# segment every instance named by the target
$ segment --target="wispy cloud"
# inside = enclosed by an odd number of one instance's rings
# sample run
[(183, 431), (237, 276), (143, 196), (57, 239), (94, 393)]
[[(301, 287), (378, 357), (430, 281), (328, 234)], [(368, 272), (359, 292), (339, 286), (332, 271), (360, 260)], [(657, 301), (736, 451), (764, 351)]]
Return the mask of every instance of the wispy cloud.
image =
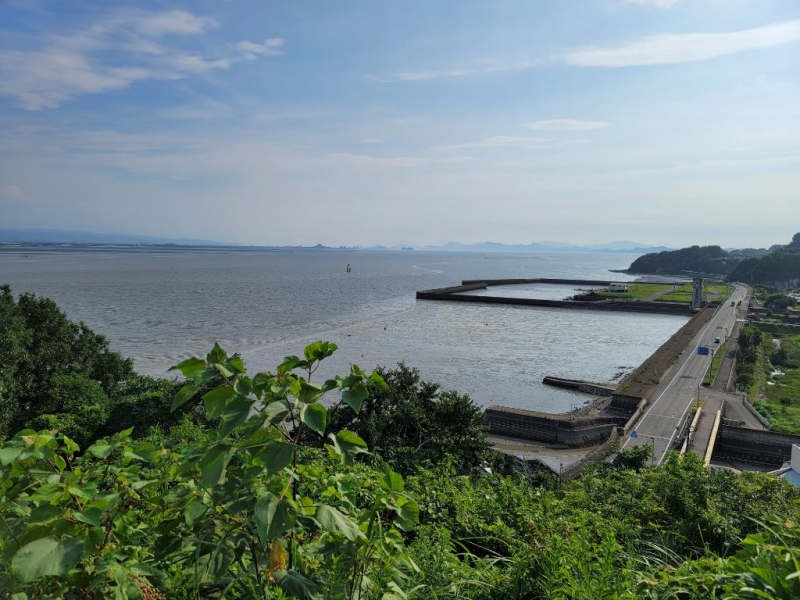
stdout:
[(282, 54), (281, 46), (284, 44), (284, 40), (280, 38), (267, 38), (262, 45), (248, 41), (239, 42), (235, 47), (243, 53), (243, 58), (249, 60), (253, 60), (261, 56), (274, 56)]
[(466, 162), (477, 160), (476, 158), (465, 156), (456, 156), (441, 158), (431, 158), (410, 156), (402, 157), (378, 157), (374, 156), (345, 153), (331, 153), (325, 156), (329, 159), (338, 163), (343, 163), (350, 166), (373, 167), (396, 167), (409, 168), (420, 167), (433, 164), (450, 164)]
[(624, 2), (630, 4), (634, 4), (644, 6), (653, 6), (659, 8), (668, 9), (677, 4), (679, 0), (624, 0)]
[(800, 20), (791, 20), (756, 28), (724, 33), (701, 33), (665, 34), (646, 37), (638, 41), (615, 48), (596, 48), (570, 53), (564, 56), (565, 62), (570, 65), (584, 67), (623, 67), (648, 66), (683, 63), (701, 61), (754, 49), (763, 48), (800, 41)]
[(198, 52), (188, 52), (168, 42), (175, 36), (197, 36), (219, 25), (215, 20), (180, 10), (174, 10), (154, 13), (137, 10), (124, 10), (80, 30), (62, 35), (52, 35), (30, 45), (39, 47), (31, 50), (0, 49), (0, 93), (14, 97), (19, 107), (29, 110), (54, 108), (75, 97), (126, 88), (135, 82), (148, 79), (172, 80), (228, 68), (237, 61), (254, 59), (258, 56), (273, 56), (283, 42), (275, 37), (260, 44), (242, 42), (236, 46), (236, 54), (212, 56)]
[(11, 184), (2, 186), (2, 194), (7, 197), (17, 199), (24, 197), (24, 191), (19, 186)]
[(386, 83), (422, 81), (446, 78), (454, 78), (484, 74), (499, 72), (519, 70), (531, 68), (543, 64), (540, 62), (528, 61), (509, 63), (498, 63), (461, 68), (440, 69), (436, 70), (407, 71), (397, 72), (387, 76), (368, 76), (368, 80)]
[(528, 129), (546, 131), (564, 131), (568, 132), (593, 130), (608, 127), (609, 123), (598, 121), (585, 121), (573, 119), (553, 119), (549, 120), (542, 120), (533, 122), (527, 125)]
[(493, 136), (480, 141), (436, 146), (432, 148), (436, 150), (470, 149), (477, 148), (488, 148), (511, 147), (531, 149), (546, 147), (551, 144), (551, 140), (546, 138), (511, 136)]

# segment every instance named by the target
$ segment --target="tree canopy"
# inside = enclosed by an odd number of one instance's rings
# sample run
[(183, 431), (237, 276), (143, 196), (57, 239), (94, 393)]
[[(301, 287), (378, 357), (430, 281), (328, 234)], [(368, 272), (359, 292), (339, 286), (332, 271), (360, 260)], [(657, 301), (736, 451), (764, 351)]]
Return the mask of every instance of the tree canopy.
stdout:
[(135, 425), (142, 435), (151, 426), (176, 424), (184, 412), (174, 415), (168, 410), (173, 396), (181, 385), (168, 380), (157, 380), (139, 375), (133, 370), (133, 361), (111, 350), (105, 337), (92, 331), (86, 324), (72, 322), (54, 301), (27, 293), (15, 298), (10, 287), (6, 285), (0, 288), (0, 440), (24, 428), (45, 429), (56, 427), (80, 444), (87, 445), (99, 436), (122, 430)]
[(719, 246), (693, 246), (677, 250), (646, 254), (636, 259), (627, 270), (631, 274), (647, 274), (684, 275), (688, 272), (719, 275), (726, 275), (737, 261)]
[(486, 429), (482, 409), (466, 395), (453, 391), (441, 391), (439, 384), (422, 380), (418, 369), (399, 363), (396, 369), (377, 368), (376, 372), (382, 377), (386, 385), (368, 385), (369, 395), (362, 404), (359, 414), (345, 406), (331, 418), (330, 430), (351, 429), (365, 440), (369, 446), (401, 474), (412, 474), (423, 460), (436, 463), (446, 456), (451, 458), (459, 473), (466, 473), (478, 469), (487, 457), (489, 446), (485, 438)]

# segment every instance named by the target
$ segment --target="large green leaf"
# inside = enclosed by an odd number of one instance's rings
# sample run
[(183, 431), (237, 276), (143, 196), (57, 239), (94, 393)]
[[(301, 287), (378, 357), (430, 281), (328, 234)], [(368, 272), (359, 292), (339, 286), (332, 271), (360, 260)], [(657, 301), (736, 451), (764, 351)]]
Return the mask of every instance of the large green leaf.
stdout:
[(281, 500), (272, 493), (268, 492), (256, 502), (254, 510), (254, 518), (260, 539), (264, 543), (279, 537), (294, 526), (296, 519), (296, 513), (293, 507), (289, 506), (288, 502), (285, 498)]
[(259, 458), (266, 468), (269, 474), (273, 474), (281, 470), (291, 464), (294, 456), (296, 446), (277, 440), (267, 444), (259, 454)]
[(324, 393), (321, 387), (314, 385), (302, 379), (299, 382), (300, 386), (299, 393), (297, 396), (300, 401), (304, 403), (315, 403)]
[(69, 538), (61, 541), (51, 538), (41, 538), (24, 546), (17, 551), (12, 560), (12, 567), (18, 578), (25, 583), (31, 582), (44, 576), (62, 576), (68, 573), (84, 555), (84, 543), (78, 538)]
[(232, 386), (226, 384), (222, 384), (202, 396), (204, 403), (207, 419), (213, 419), (222, 415), (226, 405), (236, 394)]
[(101, 527), (101, 520), (103, 515), (103, 511), (97, 508), (88, 508), (83, 511), (73, 513), (73, 517), (78, 521), (97, 527)]
[(221, 436), (226, 436), (232, 431), (246, 420), (252, 407), (252, 402), (245, 397), (237, 394), (228, 403), (224, 408), (220, 425), (218, 431)]
[(187, 379), (193, 379), (197, 373), (205, 369), (206, 363), (201, 359), (196, 357), (192, 357), (172, 367), (168, 370), (179, 370)]
[(396, 510), (397, 517), (393, 520), (397, 526), (404, 531), (412, 531), (419, 521), (419, 505), (415, 502), (404, 497), (397, 497), (396, 502), (397, 507)]
[(274, 579), (281, 589), (292, 597), (301, 598), (309, 598), (316, 593), (318, 588), (317, 584), (295, 571), (278, 571), (274, 573)]
[(365, 385), (359, 381), (353, 385), (350, 389), (344, 390), (342, 393), (342, 400), (357, 413), (360, 412), (361, 406), (364, 400), (365, 400), (369, 397), (369, 393)]
[(336, 351), (337, 347), (336, 343), (317, 341), (306, 346), (304, 350), (304, 355), (307, 361), (317, 360), (318, 361), (330, 356)]
[(322, 505), (317, 508), (315, 518), (323, 528), (329, 531), (342, 534), (350, 541), (354, 541), (363, 535), (357, 524), (337, 509), (328, 505)]
[(394, 471), (390, 468), (388, 468), (385, 474), (380, 477), (380, 485), (382, 489), (388, 492), (402, 492), (404, 489), (404, 482), (402, 476)]
[(327, 426), (328, 412), (326, 408), (320, 404), (312, 404), (308, 405), (304, 405), (301, 409), (300, 414), (301, 421), (314, 431), (320, 435), (324, 435)]
[(207, 355), (207, 359), (208, 363), (214, 364), (223, 363), (227, 358), (227, 353), (216, 342), (211, 352)]
[(218, 484), (222, 478), (226, 467), (233, 454), (233, 450), (229, 446), (218, 444), (208, 449), (199, 462), (199, 466), (202, 472), (200, 483), (205, 487), (212, 487)]
[(0, 448), (0, 465), (5, 465), (10, 464), (17, 460), (22, 453), (25, 448), (19, 447), (8, 447), (6, 448)]
[(194, 396), (199, 390), (201, 386), (190, 383), (183, 386), (175, 396), (171, 409), (173, 411), (178, 408)]
[(202, 516), (209, 508), (198, 498), (193, 498), (187, 505), (184, 510), (184, 517), (186, 524), (190, 526)]
[(334, 451), (342, 460), (346, 464), (353, 464), (355, 456), (360, 453), (364, 453), (368, 452), (366, 442), (352, 431), (347, 430), (343, 430), (335, 435), (331, 434), (328, 436), (333, 442), (333, 446)]

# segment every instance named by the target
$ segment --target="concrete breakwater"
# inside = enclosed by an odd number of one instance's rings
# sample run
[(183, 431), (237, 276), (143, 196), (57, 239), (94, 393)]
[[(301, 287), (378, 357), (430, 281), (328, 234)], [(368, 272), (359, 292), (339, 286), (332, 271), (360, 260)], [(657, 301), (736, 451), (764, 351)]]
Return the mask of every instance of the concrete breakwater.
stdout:
[[(592, 383), (547, 376), (542, 383), (600, 396), (589, 405), (571, 413), (551, 414), (500, 406), (489, 406), (485, 412), (485, 421), (491, 433), (576, 448), (600, 444), (609, 445), (612, 438), (631, 430), (647, 405), (646, 394), (636, 395), (634, 381), (629, 378), (617, 389)], [(696, 318), (698, 313), (687, 304), (608, 298), (590, 301), (544, 299), (467, 294), (463, 292), (486, 289), (491, 286), (535, 284), (547, 284), (592, 287), (609, 287), (612, 282), (603, 280), (533, 278), (525, 279), (465, 280), (458, 286), (417, 291), (417, 299), (494, 304), (655, 313), (692, 316), (693, 327), (683, 326), (681, 333), (697, 327), (710, 316), (710, 311), (701, 311), (702, 318)], [(676, 334), (646, 361), (645, 365), (655, 362), (661, 374), (685, 348), (685, 341)], [(649, 385), (640, 385), (643, 391), (649, 391)]]
[(482, 281), (478, 280), (465, 280), (458, 286), (416, 291), (416, 298), (422, 300), (431, 300), (472, 303), (496, 304), (558, 308), (655, 313), (677, 315), (692, 315), (695, 311), (687, 304), (609, 298), (609, 299), (587, 301), (583, 300), (549, 300), (545, 299), (463, 294), (462, 292), (488, 288), (490, 286), (502, 285), (541, 284), (598, 286), (609, 286), (609, 281), (583, 280), (551, 279), (511, 279)]
[(612, 396), (615, 388), (584, 381), (567, 379), (550, 376), (545, 376), (542, 382), (543, 384), (593, 395), (598, 396)]

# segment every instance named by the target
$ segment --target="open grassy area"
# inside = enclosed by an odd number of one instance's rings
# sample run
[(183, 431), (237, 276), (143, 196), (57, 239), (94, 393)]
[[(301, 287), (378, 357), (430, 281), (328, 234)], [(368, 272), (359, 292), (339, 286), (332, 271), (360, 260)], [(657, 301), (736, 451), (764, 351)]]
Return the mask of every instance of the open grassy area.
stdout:
[(644, 299), (673, 287), (668, 284), (635, 283), (633, 284), (628, 284), (628, 292), (611, 292), (603, 290), (597, 290), (596, 294), (604, 297), (613, 298)]
[(727, 340), (715, 349), (715, 353), (710, 366), (703, 380), (702, 385), (707, 386), (712, 385), (717, 374), (721, 363), (727, 350), (728, 341)]
[[(754, 403), (761, 414), (770, 421), (776, 431), (800, 434), (800, 334), (766, 334), (760, 350), (759, 386), (761, 393), (755, 396), (761, 399)], [(772, 375), (773, 368), (782, 370), (783, 375)], [(778, 340), (778, 346), (773, 340)]]
[(661, 301), (669, 302), (690, 303), (692, 299), (692, 284), (686, 284), (677, 288), (673, 291), (664, 294), (658, 299)]

